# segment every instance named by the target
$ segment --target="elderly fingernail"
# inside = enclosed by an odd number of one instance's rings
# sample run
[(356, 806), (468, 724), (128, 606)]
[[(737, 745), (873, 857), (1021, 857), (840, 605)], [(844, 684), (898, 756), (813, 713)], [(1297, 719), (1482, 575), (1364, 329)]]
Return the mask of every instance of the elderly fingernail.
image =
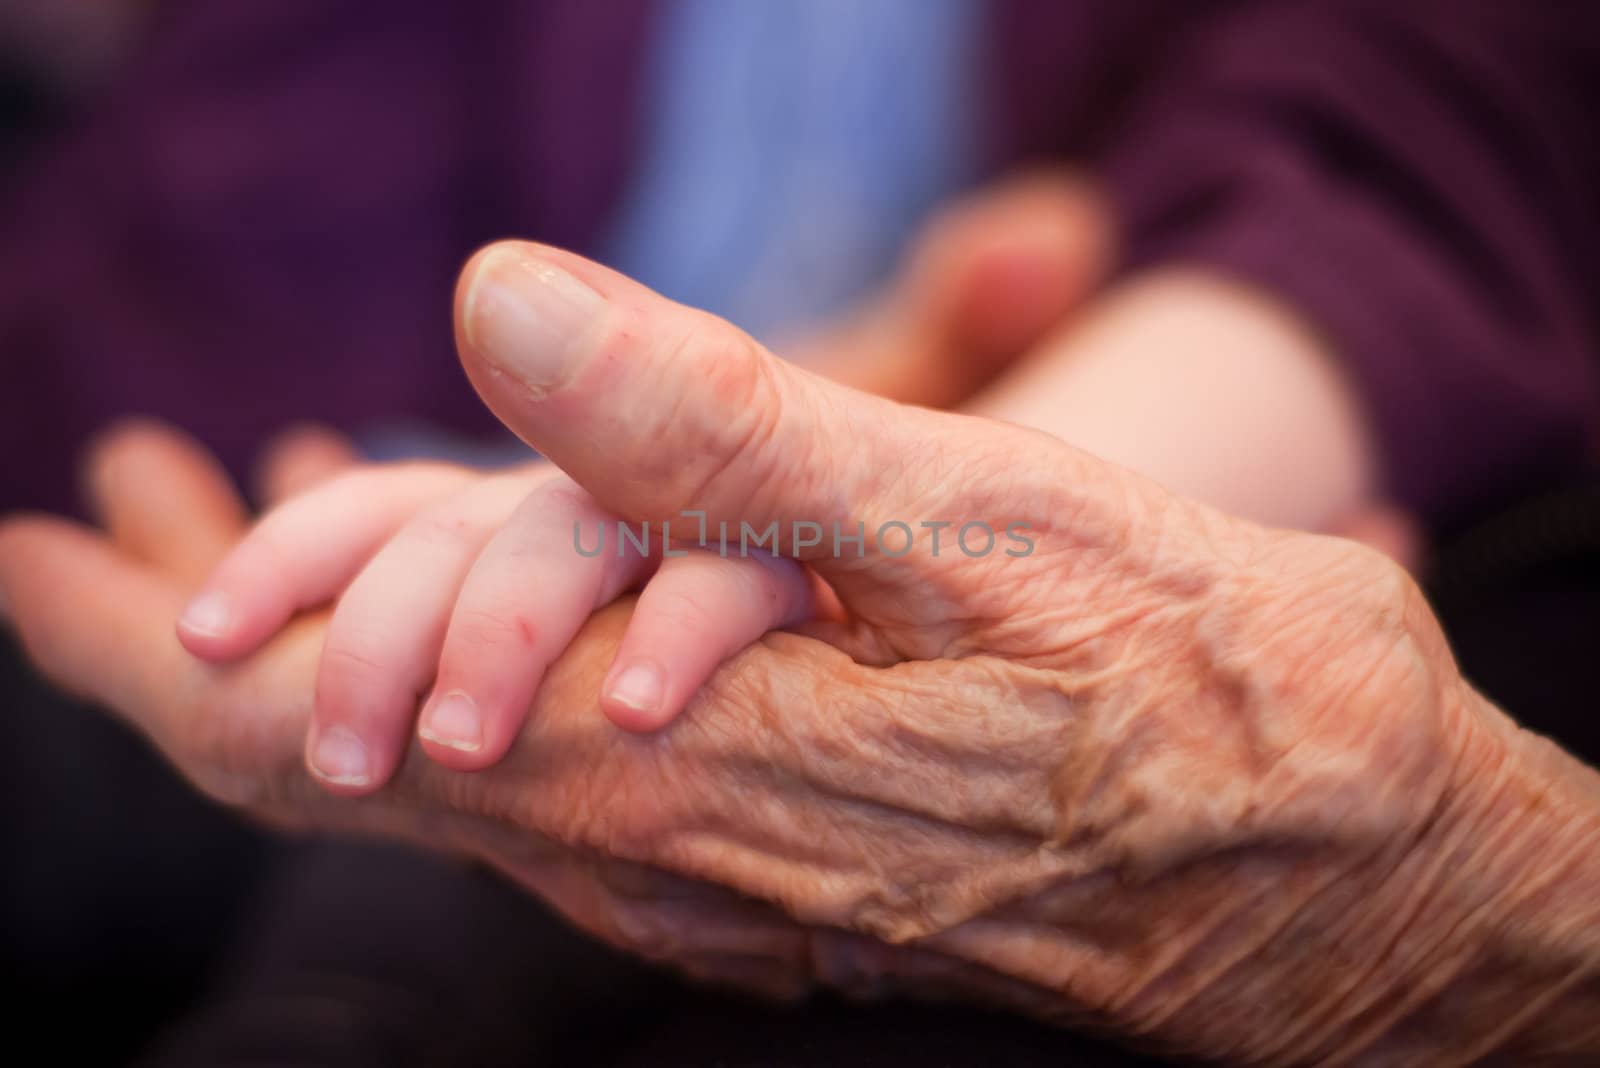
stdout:
[(653, 663), (641, 662), (627, 667), (617, 675), (607, 688), (605, 696), (611, 701), (639, 712), (652, 713), (659, 711), (664, 698), (664, 678), (661, 669)]
[(452, 691), (432, 706), (419, 728), (419, 735), (427, 741), (463, 752), (476, 752), (482, 748), (482, 717), (474, 701), (462, 691)]
[(371, 764), (367, 748), (353, 731), (341, 726), (333, 726), (320, 730), (310, 756), (309, 764), (313, 773), (323, 780), (336, 785), (361, 786), (369, 784), (372, 780)]
[(222, 592), (210, 591), (201, 594), (189, 603), (179, 620), (179, 624), (185, 631), (204, 636), (219, 636), (228, 629), (232, 621), (232, 611), (228, 598)]
[(562, 269), (509, 245), (490, 250), (477, 264), (463, 307), (464, 329), (468, 343), (484, 360), (538, 392), (556, 387), (566, 377), (576, 341), (603, 312), (604, 300), (598, 293)]

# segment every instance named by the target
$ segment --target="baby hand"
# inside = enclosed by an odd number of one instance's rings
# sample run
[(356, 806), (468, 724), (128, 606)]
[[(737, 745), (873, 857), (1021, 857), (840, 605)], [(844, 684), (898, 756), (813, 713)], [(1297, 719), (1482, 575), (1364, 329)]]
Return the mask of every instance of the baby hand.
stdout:
[[(338, 599), (322, 654), (307, 748), (308, 766), (332, 791), (365, 794), (387, 782), (403, 759), (414, 717), (423, 749), (439, 763), (461, 770), (479, 770), (498, 762), (512, 746), (543, 675), (593, 611), (648, 578), (602, 691), (601, 708), (618, 726), (649, 731), (669, 723), (721, 662), (770, 629), (809, 618), (813, 606), (809, 577), (794, 561), (757, 556), (723, 557), (702, 550), (661, 558), (658, 527), (648, 553), (617, 537), (616, 520), (556, 468), (543, 463), (492, 476), (436, 463), (360, 468), (275, 507), (220, 564), (178, 622), (178, 638), (191, 654), (222, 663), (249, 655), (302, 610)], [(601, 527), (607, 532), (603, 551), (590, 556)]]

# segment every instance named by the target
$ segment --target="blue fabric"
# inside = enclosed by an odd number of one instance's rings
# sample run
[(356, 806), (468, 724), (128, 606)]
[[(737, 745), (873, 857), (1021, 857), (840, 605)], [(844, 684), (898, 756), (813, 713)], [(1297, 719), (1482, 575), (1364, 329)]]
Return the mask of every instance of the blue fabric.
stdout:
[(663, 7), (641, 170), (622, 210), (607, 258), (612, 265), (675, 299), (716, 312), (765, 337), (799, 327), (845, 308), (892, 268), (907, 238), (934, 205), (959, 189), (969, 174), (971, 77), (981, 13), (975, 0), (672, 0)]
[[(663, 0), (662, 23), (646, 84), (650, 95), (640, 164), (603, 257), (610, 265), (673, 298), (723, 315), (769, 342), (848, 308), (893, 268), (907, 239), (932, 209), (969, 179), (972, 66), (981, 20), (977, 0)], [(524, 461), (530, 454), (519, 442), (487, 447), (405, 423), (367, 436), (362, 447), (375, 460), (424, 455), (482, 466)]]

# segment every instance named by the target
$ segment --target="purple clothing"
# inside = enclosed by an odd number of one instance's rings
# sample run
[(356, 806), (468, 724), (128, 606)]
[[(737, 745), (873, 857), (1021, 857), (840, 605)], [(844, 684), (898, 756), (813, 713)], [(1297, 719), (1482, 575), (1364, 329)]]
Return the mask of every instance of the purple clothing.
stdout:
[(1284, 299), (1330, 340), (1363, 399), (1379, 445), (1390, 495), (1437, 525), (1449, 525), (1527, 495), (1594, 463), (1600, 438), (1600, 146), (1594, 124), (1600, 105), (1600, 5), (1469, 0), (1333, 0), (1246, 6), (1203, 27), (1142, 91), (1104, 165), (1139, 262), (1195, 262), (1245, 278)]
[[(489, 436), (497, 428), (473, 396), (452, 355), (448, 297), (459, 262), (482, 241), (515, 234), (591, 250), (627, 178), (652, 7), (648, 0), (599, 4), (319, 0), (173, 1), (123, 84), (19, 180), (0, 216), (0, 505), (64, 506), (74, 454), (88, 436), (120, 413), (156, 413), (192, 429), (239, 472), (269, 433), (305, 418), (352, 428), (399, 416)], [(1397, 499), (1441, 523), (1561, 477), (1592, 457), (1597, 398), (1593, 286), (1600, 243), (1600, 156), (1589, 121), (1600, 99), (1600, 6), (1459, 0), (1192, 3), (1174, 0), (1007, 0), (992, 5), (986, 99), (991, 171), (1055, 158), (1080, 162), (1104, 175), (1124, 226), (1129, 269), (1165, 261), (1205, 264), (1246, 277), (1281, 295), (1332, 340), (1367, 400)]]
[(589, 5), (331, 0), (182, 0), (163, 4), (151, 40), (115, 89), (88, 109), (88, 122), (35, 162), (0, 212), (0, 506), (71, 508), (77, 451), (119, 414), (144, 413), (171, 419), (216, 449), (235, 473), (245, 472), (267, 436), (297, 421), (317, 420), (350, 430), (393, 419), (414, 419), (485, 437), (498, 429), (471, 389), (455, 358), (449, 307), (455, 274), (473, 248), (501, 236), (523, 234), (582, 248), (600, 225), (623, 180), (648, 4), (609, 0), (600, 19)]

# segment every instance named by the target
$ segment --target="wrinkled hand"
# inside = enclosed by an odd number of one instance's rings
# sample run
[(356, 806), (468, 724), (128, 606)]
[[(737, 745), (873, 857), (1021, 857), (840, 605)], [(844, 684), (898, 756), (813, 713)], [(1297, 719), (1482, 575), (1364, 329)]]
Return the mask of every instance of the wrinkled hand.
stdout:
[[(1413, 885), (1391, 882), (1424, 827), (1451, 804), (1480, 732), (1436, 627), (1414, 587), (1392, 563), (1342, 541), (1273, 533), (1169, 496), (1153, 484), (1023, 428), (896, 405), (835, 387), (769, 358), (754, 342), (711, 317), (667, 304), (616, 274), (548, 248), (496, 246), (468, 266), (457, 311), (467, 372), (500, 417), (618, 514), (658, 522), (701, 510), (712, 529), (807, 522), (869, 532), (863, 554), (823, 544), (801, 554), (839, 596), (849, 619), (819, 634), (850, 657), (819, 652), (806, 638), (777, 636), (715, 681), (695, 715), (603, 787), (587, 842), (603, 851), (735, 887), (813, 925), (859, 931), (914, 950), (882, 965), (913, 972), (933, 953), (1035, 985), (1056, 1012), (1082, 1011), (1198, 1049), (1260, 1054), (1347, 1042), (1340, 974), (1310, 977), (1302, 963), (1381, 946)], [(1024, 523), (1037, 550), (968, 557), (947, 539), (973, 520), (997, 530)], [(872, 545), (872, 535), (898, 522), (919, 531), (911, 552)], [(1372, 984), (1380, 1011), (1408, 1011), (1385, 984)], [(952, 522), (940, 557), (920, 525)]]
[[(1570, 856), (1589, 826), (1548, 801), (1550, 769), (1524, 760), (1510, 727), (1463, 685), (1417, 592), (1395, 565), (1345, 542), (1270, 532), (1211, 513), (1034, 431), (902, 406), (842, 389), (774, 360), (744, 335), (578, 258), (536, 246), (501, 245), (468, 265), (457, 312), (465, 365), (495, 412), (618, 514), (659, 523), (701, 509), (711, 525), (839, 521), (847, 533), (903, 521), (918, 533), (912, 552), (812, 546), (801, 554), (838, 595), (846, 617), (809, 635), (773, 634), (725, 666), (670, 731), (635, 737), (611, 729), (592, 706), (625, 606), (599, 615), (549, 675), (512, 757), (493, 771), (463, 776), (412, 759), (391, 789), (359, 803), (318, 798), (297, 762), (319, 623), (311, 620), (238, 670), (216, 673), (181, 663), (161, 627), (179, 603), (178, 583), (133, 566), (84, 534), (30, 520), (0, 534), (0, 579), (31, 651), (52, 675), (128, 713), (212, 793), (303, 823), (384, 829), (491, 859), (603, 936), (696, 970), (783, 990), (816, 978), (852, 988), (889, 984), (1003, 998), (1027, 1009), (1241, 1062), (1292, 1063), (1398, 1048), (1400, 1063), (1514, 1038), (1534, 1018), (1465, 1012), (1449, 997), (1510, 909), (1566, 884), (1552, 856)], [(122, 544), (172, 573), (196, 571), (164, 546), (196, 541), (194, 515), (214, 515), (212, 542), (239, 518), (212, 493), (110, 523)], [(980, 555), (931, 551), (922, 521), (1026, 523), (1033, 553)], [(1511, 969), (1510, 1002), (1545, 1007), (1544, 972)], [(1505, 837), (1538, 805), (1565, 814), (1522, 841)], [(1553, 946), (1530, 933), (1516, 951), (1533, 958)]]

